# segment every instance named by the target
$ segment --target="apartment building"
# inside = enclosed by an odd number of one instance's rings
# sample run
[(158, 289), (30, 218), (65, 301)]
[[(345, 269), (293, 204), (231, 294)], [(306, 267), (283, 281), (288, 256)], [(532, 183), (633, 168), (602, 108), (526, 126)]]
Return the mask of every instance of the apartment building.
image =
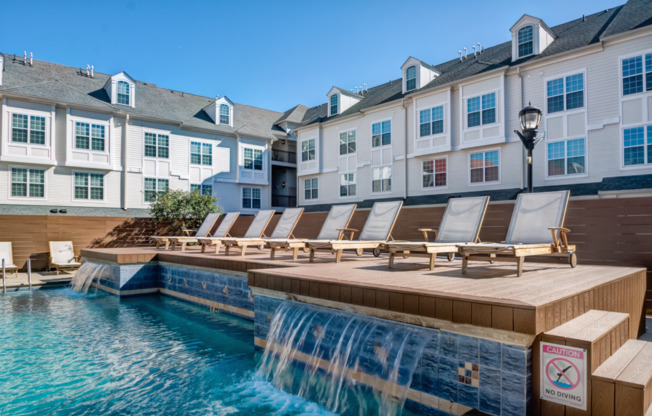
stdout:
[(155, 194), (169, 188), (199, 191), (217, 196), (219, 205), (225, 209), (252, 213), (261, 208), (295, 206), (296, 184), (295, 138), (290, 132), (294, 126), (292, 116), (236, 103), (225, 97), (209, 98), (168, 89), (134, 79), (126, 72), (110, 75), (99, 73), (92, 67), (76, 68), (35, 60), (31, 57), (0, 54), (0, 95), (1, 105), (0, 130), (0, 203), (2, 213), (131, 216), (145, 216)]
[(525, 151), (514, 130), (520, 129), (519, 111), (530, 103), (543, 111), (539, 133), (545, 137), (537, 145), (534, 155), (534, 187), (538, 190), (571, 189), (573, 195), (599, 195), (610, 197), (625, 193), (650, 193), (652, 183), (652, 2), (645, 0), (631, 0), (624, 5), (589, 15), (552, 27), (537, 17), (525, 15), (510, 28), (494, 28), (511, 33), (511, 40), (496, 46), (486, 46), (479, 43), (463, 48), (456, 59), (435, 66), (410, 56), (400, 68), (400, 78), (375, 87), (349, 89), (333, 87), (327, 92), (325, 103), (307, 111), (301, 125), (294, 129), (298, 145), (299, 204), (313, 210), (323, 209), (332, 204), (355, 202), (367, 207), (377, 200), (404, 198), (407, 204), (443, 203), (452, 195), (491, 194), (493, 199), (511, 199), (526, 186)]

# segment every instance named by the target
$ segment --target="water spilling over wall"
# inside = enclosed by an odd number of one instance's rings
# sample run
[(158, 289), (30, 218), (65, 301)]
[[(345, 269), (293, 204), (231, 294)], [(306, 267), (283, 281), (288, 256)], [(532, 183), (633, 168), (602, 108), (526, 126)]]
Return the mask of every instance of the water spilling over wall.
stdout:
[(430, 337), (421, 328), (360, 315), (353, 315), (285, 300), (277, 310), (271, 321), (266, 347), (258, 371), (278, 387), (297, 395), (314, 401), (337, 413), (365, 415), (369, 414), (392, 415), (400, 414), (411, 383), (416, 366)]
[(93, 281), (98, 281), (101, 279), (108, 279), (112, 277), (113, 273), (112, 267), (106, 264), (96, 263), (87, 261), (83, 263), (74, 276), (71, 281), (71, 286), (74, 291), (86, 294), (88, 291)]

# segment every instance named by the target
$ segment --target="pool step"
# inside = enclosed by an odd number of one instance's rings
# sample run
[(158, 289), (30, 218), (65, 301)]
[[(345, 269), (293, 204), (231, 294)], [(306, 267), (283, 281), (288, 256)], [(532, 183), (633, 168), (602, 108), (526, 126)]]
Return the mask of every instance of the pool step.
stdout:
[(652, 342), (637, 340), (629, 340), (611, 357), (600, 366), (594, 373), (592, 377), (592, 384), (594, 415), (607, 416), (615, 415), (634, 416), (648, 416), (652, 415), (652, 361)]
[(591, 374), (626, 342), (629, 336), (629, 314), (596, 310), (591, 310), (543, 334), (540, 341), (586, 349), (587, 353), (587, 410), (583, 411), (575, 408), (542, 400), (541, 405), (542, 415), (593, 415), (592, 403)]

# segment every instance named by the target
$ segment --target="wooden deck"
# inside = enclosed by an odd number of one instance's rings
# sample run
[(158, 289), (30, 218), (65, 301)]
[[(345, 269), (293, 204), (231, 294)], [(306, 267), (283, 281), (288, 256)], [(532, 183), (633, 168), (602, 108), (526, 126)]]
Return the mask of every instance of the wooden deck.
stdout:
[(228, 256), (199, 252), (199, 248), (191, 247), (186, 252), (140, 248), (95, 249), (82, 250), (82, 257), (121, 263), (139, 263), (158, 261), (248, 273), (249, 286), (297, 295), (396, 312), (400, 312), (459, 323), (536, 335), (552, 329), (592, 309), (628, 313), (632, 318), (629, 337), (636, 338), (643, 329), (642, 320), (644, 296), (646, 288), (646, 268), (581, 265), (574, 269), (565, 264), (525, 262), (523, 277), (517, 277), (512, 264), (491, 264), (484, 262), (471, 262), (467, 274), (461, 274), (461, 260), (438, 259), (435, 271), (428, 270), (427, 259), (413, 258), (395, 263), (394, 269), (388, 269), (388, 255), (375, 258), (368, 254), (358, 257), (354, 254), (344, 254), (341, 264), (336, 264), (332, 255), (319, 253), (315, 263), (309, 263), (307, 254), (300, 255), (299, 261), (291, 262), (291, 252), (280, 252), (274, 260), (269, 260), (269, 250), (253, 251), (245, 257), (234, 254)]

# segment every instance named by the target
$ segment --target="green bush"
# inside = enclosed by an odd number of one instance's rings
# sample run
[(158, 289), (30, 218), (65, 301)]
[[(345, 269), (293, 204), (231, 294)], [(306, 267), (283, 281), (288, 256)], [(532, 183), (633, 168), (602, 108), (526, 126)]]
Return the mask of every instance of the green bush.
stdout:
[(198, 189), (191, 192), (179, 190), (168, 189), (164, 192), (157, 194), (150, 207), (150, 214), (157, 225), (163, 224), (170, 227), (170, 231), (180, 235), (184, 230), (191, 229), (197, 230), (205, 218), (209, 213), (217, 212), (222, 213), (221, 208), (216, 205), (217, 198), (213, 196), (202, 194)]

